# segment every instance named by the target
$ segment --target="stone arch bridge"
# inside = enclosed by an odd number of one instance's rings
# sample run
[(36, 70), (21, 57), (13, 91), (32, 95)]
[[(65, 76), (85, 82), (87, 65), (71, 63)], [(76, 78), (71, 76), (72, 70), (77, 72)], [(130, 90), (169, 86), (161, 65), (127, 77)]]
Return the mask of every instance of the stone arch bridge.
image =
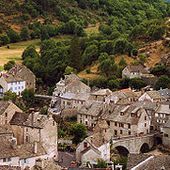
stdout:
[(135, 136), (119, 138), (114, 138), (113, 136), (112, 141), (111, 149), (112, 147), (112, 149), (116, 148), (118, 151), (118, 152), (122, 153), (124, 152), (126, 156), (129, 153), (134, 154), (138, 154), (142, 152), (143, 153), (148, 151), (153, 147), (154, 143), (154, 134), (146, 134), (148, 135), (139, 136)]

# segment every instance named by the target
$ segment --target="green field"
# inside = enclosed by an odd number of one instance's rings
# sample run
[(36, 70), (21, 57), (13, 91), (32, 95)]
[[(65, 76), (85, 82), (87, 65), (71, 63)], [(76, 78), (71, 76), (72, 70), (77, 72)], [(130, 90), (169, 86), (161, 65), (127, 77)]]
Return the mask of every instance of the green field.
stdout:
[(27, 41), (11, 44), (9, 44), (9, 48), (8, 50), (7, 46), (0, 47), (0, 69), (2, 69), (4, 64), (8, 62), (9, 60), (13, 60), (17, 62), (21, 62), (21, 56), (24, 50), (27, 46), (31, 45), (31, 44), (36, 46), (37, 50), (39, 49), (40, 41), (41, 40), (29, 40), (31, 41)]
[[(21, 63), (22, 62), (21, 57), (22, 54), (25, 49), (30, 45), (34, 45), (36, 47), (37, 51), (39, 51), (40, 45), (40, 40), (38, 39), (33, 40), (26, 41), (10, 44), (9, 45), (9, 49), (5, 46), (0, 47), (0, 70), (2, 70), (5, 63), (6, 63), (11, 60), (13, 60), (18, 63)], [(71, 36), (58, 36), (52, 39), (55, 39), (57, 41), (66, 41), (71, 39)]]

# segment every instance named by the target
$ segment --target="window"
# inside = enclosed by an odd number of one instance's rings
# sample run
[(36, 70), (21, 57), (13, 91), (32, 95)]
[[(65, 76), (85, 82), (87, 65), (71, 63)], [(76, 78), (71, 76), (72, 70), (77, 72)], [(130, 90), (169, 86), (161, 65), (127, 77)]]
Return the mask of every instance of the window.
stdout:
[(147, 120), (147, 117), (145, 115), (145, 120)]
[(128, 131), (128, 135), (131, 135), (131, 131)]
[(6, 119), (8, 115), (6, 112), (5, 115)]
[(87, 119), (87, 114), (86, 117)]
[(124, 112), (120, 112), (120, 115), (123, 116), (124, 116)]
[(28, 160), (24, 159), (24, 163), (27, 163), (27, 161)]
[(55, 126), (55, 121), (53, 121), (53, 126)]
[(124, 127), (124, 124), (123, 123), (119, 123), (119, 127)]
[(117, 136), (117, 130), (114, 130), (114, 135)]
[(3, 158), (3, 162), (10, 162), (11, 160), (11, 158)]
[(131, 125), (129, 123), (128, 126), (129, 130), (131, 127)]
[(29, 138), (30, 137), (26, 136), (26, 142), (29, 142)]
[(26, 132), (28, 132), (28, 128), (26, 128)]
[(117, 126), (117, 122), (115, 122), (115, 126)]
[(120, 130), (120, 134), (123, 134), (123, 132), (124, 131)]
[(110, 126), (110, 121), (107, 121), (108, 126)]
[(146, 125), (146, 122), (144, 126), (146, 127), (147, 123)]
[(84, 142), (84, 148), (87, 148), (87, 142)]
[(169, 135), (168, 134), (164, 134), (164, 137), (169, 137)]

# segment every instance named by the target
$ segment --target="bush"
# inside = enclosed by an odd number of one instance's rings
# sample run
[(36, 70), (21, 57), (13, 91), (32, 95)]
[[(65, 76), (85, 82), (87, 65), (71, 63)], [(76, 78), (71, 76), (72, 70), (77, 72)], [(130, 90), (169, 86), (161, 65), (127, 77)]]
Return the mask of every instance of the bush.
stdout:
[(2, 34), (1, 36), (0, 34), (0, 45), (5, 45), (10, 43), (10, 39), (9, 38), (6, 34)]
[(146, 86), (146, 84), (142, 79), (138, 78), (135, 78), (131, 79), (129, 84), (131, 88), (138, 89), (140, 89)]
[(15, 61), (8, 61), (4, 66), (4, 70), (9, 70), (15, 65)]
[(21, 39), (20, 35), (15, 31), (13, 29), (9, 29), (7, 32), (7, 34), (9, 38), (11, 43), (14, 43), (20, 41)]

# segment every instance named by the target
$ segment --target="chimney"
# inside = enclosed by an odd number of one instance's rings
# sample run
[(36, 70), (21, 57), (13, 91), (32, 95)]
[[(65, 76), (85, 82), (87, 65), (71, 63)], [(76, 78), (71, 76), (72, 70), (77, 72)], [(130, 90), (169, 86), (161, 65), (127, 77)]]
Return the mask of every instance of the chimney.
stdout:
[(37, 154), (37, 144), (36, 140), (33, 144), (33, 153), (36, 154)]
[(35, 163), (35, 165), (41, 168), (44, 168), (44, 160), (42, 159), (37, 159)]
[(34, 108), (30, 108), (29, 111), (29, 112), (31, 115), (31, 124), (33, 127), (34, 119)]
[(11, 140), (11, 145), (12, 149), (16, 149), (17, 143), (17, 139), (13, 137)]

